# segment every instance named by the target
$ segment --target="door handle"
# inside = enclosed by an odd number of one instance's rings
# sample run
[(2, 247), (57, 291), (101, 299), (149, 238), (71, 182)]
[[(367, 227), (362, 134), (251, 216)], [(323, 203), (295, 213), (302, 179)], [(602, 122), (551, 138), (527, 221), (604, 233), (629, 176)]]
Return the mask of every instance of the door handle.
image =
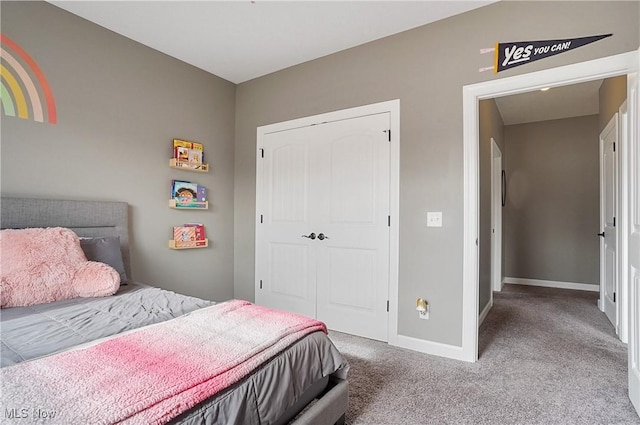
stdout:
[(605, 237), (605, 232), (601, 232), (601, 233), (596, 234), (601, 237)]
[(300, 237), (308, 238), (313, 240), (316, 239), (316, 234), (312, 232), (308, 235), (303, 235)]
[(318, 235), (318, 239), (320, 240), (329, 239), (329, 237), (324, 235), (325, 234), (321, 233)]

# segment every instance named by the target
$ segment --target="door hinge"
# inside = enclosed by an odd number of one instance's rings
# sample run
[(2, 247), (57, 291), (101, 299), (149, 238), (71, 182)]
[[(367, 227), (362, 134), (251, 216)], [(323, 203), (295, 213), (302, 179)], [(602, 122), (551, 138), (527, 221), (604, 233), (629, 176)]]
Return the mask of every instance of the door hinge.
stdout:
[(262, 148), (260, 148), (261, 156), (261, 158), (264, 158), (264, 149)]
[(617, 226), (616, 225), (616, 217), (613, 217), (613, 227)]
[(263, 216), (261, 213), (260, 218), (260, 222), (262, 225), (263, 221)]
[(613, 152), (617, 151), (616, 150), (616, 144), (614, 141), (613, 146)]
[(260, 280), (260, 289), (264, 288), (263, 287), (263, 282), (264, 281)]
[(383, 132), (386, 132), (388, 136), (388, 141), (391, 142), (391, 130), (389, 129), (387, 130), (383, 130)]
[(613, 296), (613, 301), (615, 304), (616, 300), (616, 294), (614, 291)]
[(388, 227), (390, 227), (390, 214), (388, 217)]
[(386, 311), (389, 312), (389, 300), (387, 300), (386, 303)]

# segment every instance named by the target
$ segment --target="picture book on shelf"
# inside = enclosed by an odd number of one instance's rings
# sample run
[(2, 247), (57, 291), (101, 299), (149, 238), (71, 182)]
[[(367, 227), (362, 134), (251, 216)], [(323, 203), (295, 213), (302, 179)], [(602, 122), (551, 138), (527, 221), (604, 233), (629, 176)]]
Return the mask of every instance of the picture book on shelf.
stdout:
[(176, 243), (181, 242), (195, 241), (196, 237), (195, 228), (186, 226), (176, 226), (172, 229), (174, 229), (174, 239)]
[(172, 180), (171, 191), (171, 199), (175, 199), (177, 207), (205, 208), (206, 196), (206, 187), (197, 184), (192, 182), (179, 180)]
[(186, 223), (185, 222), (184, 227), (188, 227), (194, 229), (195, 229), (195, 240), (198, 241), (202, 241), (206, 239), (206, 235), (204, 227), (204, 225), (200, 223)]
[(172, 180), (172, 198), (177, 200), (180, 203), (190, 203), (197, 200), (197, 184), (192, 182), (177, 180)]
[(187, 223), (182, 226), (177, 226), (173, 227), (173, 236), (176, 247), (191, 247), (206, 246), (206, 236), (204, 226), (200, 223)]
[(189, 161), (190, 153), (190, 149), (182, 147), (177, 147), (176, 150), (176, 160), (182, 162)]
[(202, 151), (201, 151), (194, 149), (190, 149), (188, 157), (188, 161), (193, 164), (202, 164)]
[(200, 202), (205, 202), (206, 200), (206, 187), (199, 185), (197, 185), (197, 200)]
[(200, 143), (187, 141), (178, 139), (173, 139), (173, 149), (174, 157), (178, 166), (196, 169), (203, 169), (204, 159), (203, 145)]

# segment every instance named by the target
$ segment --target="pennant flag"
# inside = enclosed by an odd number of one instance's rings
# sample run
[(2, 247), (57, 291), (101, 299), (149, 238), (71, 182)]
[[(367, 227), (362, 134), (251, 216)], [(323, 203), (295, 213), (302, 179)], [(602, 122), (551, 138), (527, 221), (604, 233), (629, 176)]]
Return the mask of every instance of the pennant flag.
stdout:
[(515, 42), (500, 43), (496, 43), (494, 58), (494, 73), (515, 67), (541, 59), (563, 53), (603, 39), (612, 36), (612, 34), (599, 35), (568, 39)]

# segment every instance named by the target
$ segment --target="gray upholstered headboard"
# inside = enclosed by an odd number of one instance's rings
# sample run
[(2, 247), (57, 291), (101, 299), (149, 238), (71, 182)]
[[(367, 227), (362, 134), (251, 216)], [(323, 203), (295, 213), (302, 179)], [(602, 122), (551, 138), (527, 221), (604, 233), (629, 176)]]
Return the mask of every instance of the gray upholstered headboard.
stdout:
[(59, 200), (27, 198), (1, 197), (0, 202), (0, 228), (4, 229), (8, 228), (65, 227), (71, 229), (80, 236), (91, 237), (119, 236), (125, 270), (128, 278), (132, 280), (129, 247), (128, 204), (124, 202)]

